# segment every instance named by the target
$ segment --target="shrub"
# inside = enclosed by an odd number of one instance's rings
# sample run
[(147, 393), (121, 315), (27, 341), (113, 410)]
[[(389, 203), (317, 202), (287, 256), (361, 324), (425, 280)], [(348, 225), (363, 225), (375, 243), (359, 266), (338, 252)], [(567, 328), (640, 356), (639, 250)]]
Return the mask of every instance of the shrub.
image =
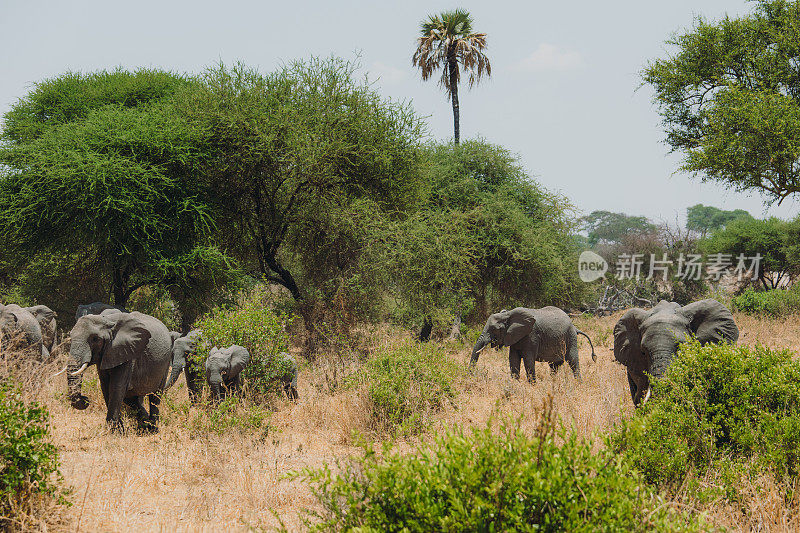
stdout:
[(46, 408), (36, 403), (26, 404), (21, 398), (19, 387), (9, 380), (5, 379), (0, 382), (0, 529), (12, 528), (23, 521), (19, 515), (26, 515), (43, 500), (65, 503), (64, 493), (59, 486), (60, 477), (57, 448), (48, 441), (48, 412)]
[(461, 365), (450, 359), (441, 346), (433, 343), (419, 343), (409, 340), (399, 345), (379, 348), (364, 364), (363, 378), (366, 382), (366, 393), (377, 433), (387, 432), (416, 433), (423, 429), (430, 414), (442, 408), (455, 397), (456, 393), (453, 383), (464, 371)]
[(265, 307), (262, 298), (263, 294), (256, 288), (248, 297), (241, 300), (238, 306), (232, 309), (224, 308), (216, 308), (208, 315), (197, 322), (194, 326), (202, 331), (202, 342), (198, 343), (197, 357), (193, 359), (192, 364), (203, 365), (212, 346), (225, 347), (236, 344), (244, 347), (250, 352), (251, 360), (242, 375), (245, 381), (247, 389), (256, 401), (265, 401), (280, 390), (280, 380), (288, 373), (287, 363), (277, 355), (281, 352), (288, 351), (289, 345), (289, 336), (287, 329), (292, 321), (291, 317), (280, 315)]
[(702, 346), (695, 340), (682, 345), (663, 379), (655, 383), (651, 400), (631, 419), (622, 422), (610, 436), (610, 445), (615, 451), (624, 453), (649, 482), (661, 486), (678, 486), (691, 470), (703, 475), (713, 465), (721, 465), (725, 471), (736, 465), (749, 464), (790, 482), (796, 480), (800, 466), (800, 361), (793, 360), (791, 352), (741, 346), (719, 345)]
[(612, 453), (604, 450), (594, 455), (591, 444), (562, 428), (557, 431), (551, 410), (547, 410), (534, 436), (528, 438), (515, 424), (502, 423), (497, 432), (489, 425), (480, 429), (452, 429), (403, 456), (384, 447), (382, 455), (367, 447), (364, 456), (339, 463), (335, 474), (328, 466), (289, 475), (309, 481), (321, 511), (308, 511), (306, 526), (315, 531), (650, 531), (700, 530), (698, 525), (658, 504), (651, 491), (641, 484), (641, 478)]
[(756, 291), (751, 288), (749, 288), (739, 295), (735, 296), (732, 300), (732, 305), (735, 310), (754, 315), (763, 315), (780, 316), (788, 314), (800, 312), (800, 287), (794, 285), (790, 290), (776, 289), (765, 291)]

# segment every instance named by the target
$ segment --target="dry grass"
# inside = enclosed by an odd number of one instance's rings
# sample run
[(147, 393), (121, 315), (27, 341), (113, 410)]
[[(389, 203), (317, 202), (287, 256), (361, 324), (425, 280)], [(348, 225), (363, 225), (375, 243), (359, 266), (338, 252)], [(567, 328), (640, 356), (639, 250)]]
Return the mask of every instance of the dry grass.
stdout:
[[(62, 518), (65, 530), (76, 531), (211, 531), (267, 528), (277, 525), (276, 512), (291, 530), (300, 529), (299, 511), (315, 504), (309, 491), (302, 483), (282, 478), (289, 471), (322, 465), (359, 451), (353, 444), (355, 433), (369, 434), (370, 414), (362, 393), (337, 386), (343, 374), (357, 370), (356, 362), (321, 359), (315, 368), (300, 369), (299, 403), (282, 402), (262, 426), (220, 433), (198, 429), (197, 420), (207, 420), (207, 413), (190, 406), (182, 379), (162, 403), (163, 420), (158, 435), (109, 435), (104, 422), (105, 410), (93, 370), (88, 372), (84, 388), (92, 403), (86, 411), (74, 411), (66, 400), (64, 379), (42, 379), (43, 387), (37, 394), (51, 410), (53, 440), (60, 450), (63, 478), (73, 487), (72, 506)], [(460, 385), (458, 404), (435, 415), (428, 431), (415, 439), (422, 440), (448, 425), (483, 426), (492, 415), (532, 413), (541, 408), (543, 397), (552, 392), (556, 412), (583, 436), (605, 430), (633, 411), (624, 368), (612, 362), (612, 328), (617, 317), (579, 318), (576, 324), (593, 338), (598, 359), (592, 364), (586, 340), (579, 341), (583, 381), (575, 381), (566, 366), (552, 377), (546, 364), (537, 365), (539, 380), (534, 386), (510, 379), (506, 354), (487, 349), (481, 357), (476, 374)], [(746, 511), (721, 503), (706, 510), (707, 519), (732, 530), (789, 531), (800, 527), (797, 522), (790, 523), (783, 497), (767, 479), (748, 489), (753, 497), (742, 504)], [(800, 349), (800, 335), (796, 329), (797, 318), (766, 320), (737, 315), (743, 343)], [(467, 364), (469, 346), (452, 349), (453, 356)], [(532, 432), (536, 417), (527, 416), (521, 425)], [(397, 442), (402, 448), (414, 442)], [(388, 333), (381, 342), (392, 342)]]

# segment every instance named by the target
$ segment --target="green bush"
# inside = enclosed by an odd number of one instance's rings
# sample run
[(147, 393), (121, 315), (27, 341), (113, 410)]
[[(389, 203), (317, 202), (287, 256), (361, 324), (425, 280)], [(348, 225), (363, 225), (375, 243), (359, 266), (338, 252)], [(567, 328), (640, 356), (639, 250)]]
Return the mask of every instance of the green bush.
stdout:
[(202, 330), (202, 338), (198, 345), (197, 356), (191, 364), (203, 365), (212, 346), (225, 347), (236, 344), (245, 347), (250, 353), (251, 359), (243, 374), (246, 389), (255, 401), (266, 401), (280, 390), (280, 380), (288, 373), (287, 362), (277, 355), (289, 350), (289, 335), (287, 331), (293, 318), (277, 314), (265, 306), (263, 300), (264, 294), (257, 288), (247, 298), (242, 299), (237, 307), (231, 309), (225, 308), (217, 308), (196, 323), (195, 328)]
[(408, 341), (400, 345), (378, 349), (364, 364), (363, 378), (366, 382), (366, 389), (372, 416), (378, 433), (391, 432), (416, 433), (424, 429), (428, 416), (443, 407), (455, 398), (454, 382), (465, 370), (446, 354), (444, 348), (434, 343), (420, 343)]
[(790, 290), (777, 289), (766, 291), (755, 291), (751, 288), (746, 289), (742, 294), (735, 296), (732, 300), (732, 305), (735, 310), (753, 315), (761, 315), (780, 316), (800, 312), (800, 287), (794, 285)]
[(533, 437), (525, 436), (515, 424), (503, 423), (496, 432), (490, 425), (482, 429), (452, 429), (407, 454), (392, 452), (386, 446), (380, 455), (368, 447), (364, 456), (338, 464), (334, 472), (330, 467), (290, 474), (308, 481), (321, 510), (308, 512), (305, 526), (316, 531), (402, 531), (406, 532), (451, 531), (663, 531), (700, 530), (699, 525), (663, 506), (635, 473), (617, 456), (607, 451), (592, 453), (592, 444), (563, 429), (557, 430), (550, 410)]
[(658, 486), (679, 486), (692, 470), (701, 476), (713, 466), (720, 466), (729, 471), (731, 466), (748, 464), (762, 471), (769, 471), (779, 479), (796, 481), (800, 467), (800, 361), (792, 359), (792, 353), (786, 350), (777, 351), (762, 347), (750, 348), (745, 346), (711, 345), (701, 346), (696, 340), (682, 345), (663, 379), (655, 383), (651, 399), (633, 418), (622, 422), (610, 436), (610, 448), (626, 455), (634, 467), (642, 473), (647, 481)]
[(0, 381), (0, 530), (12, 525), (6, 521), (16, 510), (30, 506), (36, 498), (53, 498), (65, 504), (63, 491), (59, 487), (60, 478), (57, 448), (48, 441), (48, 412), (46, 408), (35, 403), (26, 405), (20, 397), (19, 389), (8, 379)]

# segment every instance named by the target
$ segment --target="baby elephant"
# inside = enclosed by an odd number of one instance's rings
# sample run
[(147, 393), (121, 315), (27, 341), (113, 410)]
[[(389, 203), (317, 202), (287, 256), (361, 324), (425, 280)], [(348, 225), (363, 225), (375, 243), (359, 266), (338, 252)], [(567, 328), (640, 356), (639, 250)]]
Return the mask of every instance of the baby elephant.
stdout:
[(473, 349), (470, 364), (473, 365), (477, 362), (480, 351), (487, 345), (494, 347), (509, 346), (509, 356), (510, 370), (513, 377), (519, 378), (521, 360), (524, 364), (529, 383), (535, 381), (535, 361), (548, 362), (553, 371), (557, 370), (566, 359), (576, 378), (580, 379), (580, 374), (577, 339), (578, 334), (585, 336), (589, 341), (592, 351), (592, 360), (597, 361), (591, 341), (587, 335), (576, 328), (567, 314), (562, 309), (550, 306), (539, 309), (516, 308), (509, 311), (505, 310), (490, 316)]
[(241, 386), (241, 373), (250, 361), (250, 354), (246, 348), (236, 345), (224, 348), (213, 347), (205, 362), (206, 378), (212, 393), (212, 397), (216, 400), (224, 397), (230, 392), (238, 391)]
[[(238, 390), (241, 386), (241, 373), (250, 361), (250, 353), (243, 347), (235, 345), (222, 349), (213, 347), (205, 363), (206, 376), (213, 398), (217, 400), (224, 397), (226, 393)], [(295, 361), (287, 352), (280, 352), (275, 361), (277, 368), (276, 378), (281, 382), (284, 392), (290, 400), (298, 400), (297, 383), (297, 370)]]

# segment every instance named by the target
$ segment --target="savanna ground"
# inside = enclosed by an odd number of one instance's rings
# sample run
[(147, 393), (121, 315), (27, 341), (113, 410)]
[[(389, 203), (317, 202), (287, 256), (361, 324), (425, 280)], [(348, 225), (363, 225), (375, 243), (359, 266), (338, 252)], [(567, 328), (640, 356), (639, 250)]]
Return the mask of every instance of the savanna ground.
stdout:
[[(556, 413), (582, 436), (591, 437), (595, 432), (606, 431), (622, 417), (633, 413), (624, 367), (612, 362), (613, 326), (618, 316), (576, 319), (577, 326), (592, 337), (598, 357), (592, 364), (586, 339), (579, 340), (583, 381), (575, 381), (566, 366), (554, 376), (545, 363), (537, 364), (538, 382), (534, 385), (510, 379), (506, 351), (484, 350), (475, 372), (458, 379), (455, 403), (425, 418), (423, 433), (410, 437), (377, 437), (363, 388), (341, 387), (342, 374), (355, 369), (355, 364), (321, 356), (315, 363), (302, 365), (299, 381), (300, 400), (295, 404), (281, 399), (271, 413), (238, 406), (233, 427), (221, 431), (224, 421), (190, 405), (183, 377), (168, 393), (162, 405), (160, 432), (152, 435), (110, 435), (105, 426), (105, 410), (94, 370), (88, 371), (83, 390), (93, 402), (85, 412), (72, 409), (66, 399), (63, 376), (46, 382), (39, 396), (50, 410), (52, 440), (59, 449), (63, 479), (72, 490), (65, 516), (49, 528), (73, 531), (203, 531), (272, 529), (281, 519), (288, 530), (302, 530), (301, 510), (316, 505), (311, 492), (302, 480), (285, 478), (287, 472), (316, 467), (359, 452), (358, 441), (363, 438), (373, 442), (391, 438), (401, 451), (412, 451), (414, 445), (453, 425), (484, 426), (493, 417), (525, 415), (520, 423), (524, 432), (533, 432), (544, 399), (552, 393)], [(781, 495), (768, 485), (752, 488), (753, 496), (737, 510), (722, 502), (701, 510), (713, 526), (746, 531), (797, 531), (797, 511), (792, 519)], [(797, 317), (767, 320), (737, 314), (743, 344), (800, 350)], [(451, 343), (448, 353), (454, 360), (466, 365), (471, 347), (468, 343)], [(373, 349), (383, 343), (394, 343), (411, 334), (385, 330), (370, 341)]]

